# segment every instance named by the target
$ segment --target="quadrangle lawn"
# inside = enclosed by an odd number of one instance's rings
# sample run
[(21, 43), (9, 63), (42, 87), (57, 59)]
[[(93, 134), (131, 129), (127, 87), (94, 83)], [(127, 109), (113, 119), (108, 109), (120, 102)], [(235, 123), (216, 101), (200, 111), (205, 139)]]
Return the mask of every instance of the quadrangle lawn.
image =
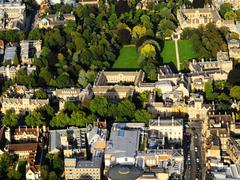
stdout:
[(113, 65), (112, 69), (139, 69), (138, 59), (139, 55), (137, 51), (136, 50), (135, 45), (127, 45), (129, 46), (125, 46), (120, 50), (120, 54), (118, 58)]
[[(112, 69), (124, 69), (128, 70), (133, 69), (139, 69), (139, 66), (138, 61), (139, 55), (137, 51), (136, 50), (135, 45), (126, 45), (128, 46), (124, 46), (120, 51), (120, 54), (118, 58), (113, 65)], [(180, 61), (181, 65), (181, 69), (185, 69), (183, 68), (187, 66), (185, 62), (189, 60), (194, 58), (198, 58), (197, 54), (195, 53), (189, 40), (179, 40), (178, 43)], [(167, 64), (172, 63), (176, 66), (176, 56), (175, 45), (174, 41), (165, 41), (163, 47), (163, 49), (161, 53), (161, 56), (163, 60), (163, 64)]]

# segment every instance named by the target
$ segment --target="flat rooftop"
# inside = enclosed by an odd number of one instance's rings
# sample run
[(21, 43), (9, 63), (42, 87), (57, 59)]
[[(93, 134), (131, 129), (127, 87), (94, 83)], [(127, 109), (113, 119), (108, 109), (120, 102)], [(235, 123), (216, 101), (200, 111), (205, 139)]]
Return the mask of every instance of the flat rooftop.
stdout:
[(110, 154), (116, 156), (117, 158), (120, 157), (134, 157), (138, 151), (139, 143), (140, 130), (138, 129), (125, 129), (117, 128), (113, 127), (111, 132), (109, 141), (107, 142), (107, 146), (105, 152), (105, 154)]

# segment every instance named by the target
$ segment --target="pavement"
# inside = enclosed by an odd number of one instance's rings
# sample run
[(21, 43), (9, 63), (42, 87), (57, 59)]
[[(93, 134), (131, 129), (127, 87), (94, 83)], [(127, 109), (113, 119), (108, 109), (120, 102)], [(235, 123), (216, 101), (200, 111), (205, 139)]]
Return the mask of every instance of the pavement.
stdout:
[(177, 68), (178, 71), (180, 71), (180, 62), (179, 53), (178, 44), (178, 40), (176, 39), (174, 40), (175, 42), (176, 58)]
[(188, 180), (204, 180), (205, 178), (206, 169), (205, 166), (205, 160), (204, 155), (205, 155), (202, 144), (202, 133), (201, 135), (202, 127), (202, 122), (200, 121), (194, 121), (189, 123), (189, 127), (187, 128), (186, 129), (186, 134), (188, 134), (188, 140), (186, 136), (185, 139), (185, 141), (191, 143), (184, 147), (185, 151), (186, 149), (185, 157), (186, 161), (185, 162), (186, 171), (185, 172), (185, 179)]

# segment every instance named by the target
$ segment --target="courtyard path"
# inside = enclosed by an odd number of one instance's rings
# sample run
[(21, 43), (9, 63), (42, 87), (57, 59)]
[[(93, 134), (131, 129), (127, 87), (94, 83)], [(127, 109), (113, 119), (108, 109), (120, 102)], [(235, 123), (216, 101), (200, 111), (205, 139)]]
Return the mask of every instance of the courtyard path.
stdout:
[(174, 40), (175, 42), (176, 58), (177, 68), (178, 71), (180, 71), (180, 60), (179, 55), (178, 44), (178, 40), (176, 39)]

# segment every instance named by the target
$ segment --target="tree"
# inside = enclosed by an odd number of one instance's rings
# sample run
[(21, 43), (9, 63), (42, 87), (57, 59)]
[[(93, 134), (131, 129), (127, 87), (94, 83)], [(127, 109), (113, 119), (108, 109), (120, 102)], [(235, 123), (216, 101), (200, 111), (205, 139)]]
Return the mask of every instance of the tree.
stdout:
[(233, 11), (229, 11), (224, 14), (224, 19), (229, 20), (236, 20), (237, 18), (237, 16), (235, 12)]
[(63, 112), (58, 113), (55, 117), (52, 117), (54, 118), (50, 121), (50, 125), (51, 127), (55, 127), (59, 128), (62, 127), (62, 128), (67, 126), (69, 124), (69, 120), (70, 120), (69, 116)]
[(152, 118), (151, 114), (146, 111), (147, 110), (141, 109), (139, 110), (137, 110), (134, 114), (135, 119), (138, 123), (139, 122), (143, 123), (148, 124), (149, 120)]
[(118, 34), (119, 42), (122, 44), (120, 45), (125, 45), (130, 44), (131, 40), (131, 35), (129, 30), (125, 29), (122, 29), (118, 30)]
[(88, 80), (87, 79), (85, 70), (81, 69), (83, 70), (80, 70), (78, 79), (78, 83), (84, 88), (88, 85)]
[(45, 119), (42, 117), (40, 112), (34, 111), (32, 113), (26, 116), (25, 121), (26, 125), (29, 127), (34, 127), (39, 126), (46, 125)]
[(140, 54), (145, 57), (148, 58), (155, 58), (156, 54), (156, 50), (154, 46), (150, 44), (145, 44), (144, 46), (140, 48)]
[(49, 173), (48, 180), (57, 180), (58, 179), (56, 173), (53, 171), (52, 171)]
[(220, 10), (219, 11), (222, 17), (224, 17), (225, 13), (230, 12), (228, 11), (232, 11), (232, 5), (229, 3), (223, 3), (222, 5), (221, 3)]
[(47, 99), (47, 97), (48, 97), (46, 93), (43, 89), (38, 89), (40, 90), (36, 90), (34, 93), (34, 98), (41, 99)]
[(222, 94), (218, 95), (218, 100), (223, 101), (228, 101), (229, 100), (229, 96), (224, 93), (220, 93)]
[(68, 113), (69, 114), (70, 114), (75, 111), (78, 111), (82, 109), (81, 105), (78, 103), (76, 103), (68, 101), (64, 104), (64, 112)]
[(146, 27), (140, 25), (136, 25), (133, 29), (133, 36), (137, 38), (139, 38), (145, 35), (147, 31)]
[(213, 87), (211, 83), (210, 82), (206, 82), (204, 88), (205, 92), (205, 96), (208, 101), (212, 101), (216, 98), (216, 94), (214, 93), (213, 92)]
[(47, 165), (41, 166), (40, 170), (41, 169), (40, 171), (41, 173), (41, 177), (43, 180), (47, 180), (48, 178), (49, 173), (48, 166)]
[(120, 117), (127, 117), (125, 118), (130, 119), (134, 117), (134, 113), (136, 108), (135, 109), (135, 105), (132, 102), (127, 99), (123, 99), (118, 105), (118, 113)]
[(95, 98), (90, 101), (89, 108), (92, 113), (95, 113), (103, 117), (106, 117), (108, 110), (108, 102), (106, 98), (102, 96), (95, 96)]
[(14, 55), (13, 63), (16, 67), (19, 63), (20, 64), (17, 54)]
[(13, 110), (7, 110), (2, 120), (2, 126), (16, 127), (18, 124), (18, 117)]
[(230, 89), (230, 96), (235, 99), (240, 100), (240, 86), (236, 86), (238, 85), (234, 86)]
[(8, 179), (15, 180), (19, 180), (21, 177), (21, 173), (15, 170), (14, 167), (10, 167), (12, 168), (9, 168), (8, 173), (7, 172)]
[(8, 171), (8, 168), (11, 164), (11, 160), (12, 162), (10, 155), (7, 153), (2, 153), (4, 154), (0, 155), (0, 177), (1, 179), (5, 179), (7, 175)]
[(55, 172), (60, 173), (63, 171), (64, 167), (64, 163), (62, 159), (57, 155), (54, 155), (52, 163), (53, 169)]

